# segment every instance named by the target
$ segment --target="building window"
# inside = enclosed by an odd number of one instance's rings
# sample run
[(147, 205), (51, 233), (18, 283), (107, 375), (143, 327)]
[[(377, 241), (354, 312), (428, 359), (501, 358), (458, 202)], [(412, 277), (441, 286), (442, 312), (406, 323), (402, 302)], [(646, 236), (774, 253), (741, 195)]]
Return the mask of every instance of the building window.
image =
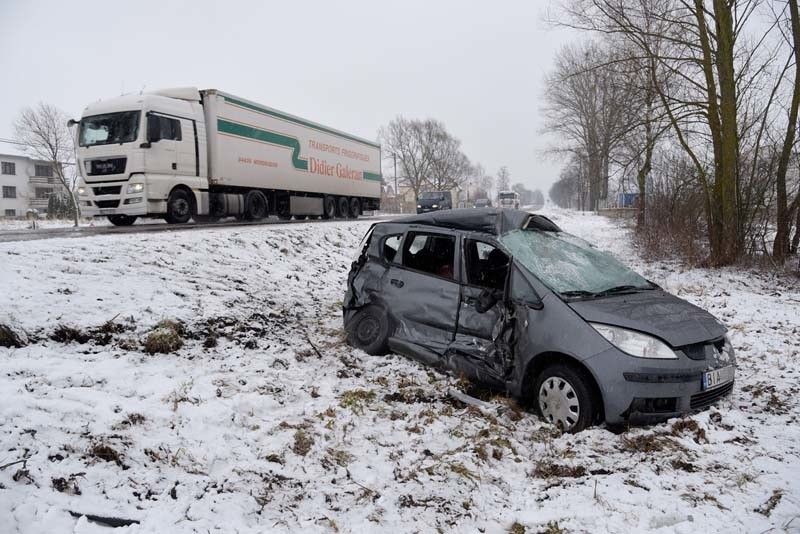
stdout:
[(5, 212), (5, 216), (8, 217), (16, 217), (16, 210), (12, 209), (6, 209)]
[(16, 193), (16, 187), (14, 186), (2, 186), (2, 190), (3, 198), (17, 198)]
[(16, 174), (15, 169), (15, 163), (13, 162), (2, 162), (0, 170), (0, 174), (1, 173), (5, 175), (14, 175)]
[(46, 199), (50, 197), (52, 193), (52, 189), (48, 188), (36, 187), (35, 190), (35, 198), (38, 199)]
[(53, 177), (53, 169), (51, 165), (41, 164), (35, 164), (35, 177)]

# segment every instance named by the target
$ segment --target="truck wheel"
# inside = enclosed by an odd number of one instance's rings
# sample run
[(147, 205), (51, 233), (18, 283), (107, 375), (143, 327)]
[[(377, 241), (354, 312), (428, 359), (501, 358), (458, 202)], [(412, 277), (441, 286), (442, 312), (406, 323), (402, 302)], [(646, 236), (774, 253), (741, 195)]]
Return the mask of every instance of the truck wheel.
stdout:
[(345, 327), (348, 342), (353, 346), (371, 355), (380, 355), (388, 352), (389, 320), (387, 313), (384, 309), (376, 305), (369, 305), (358, 311)]
[(534, 404), (544, 420), (561, 428), (563, 432), (576, 433), (582, 431), (595, 423), (599, 415), (599, 401), (594, 394), (589, 380), (583, 373), (571, 366), (563, 364), (554, 364), (543, 370), (536, 379), (533, 390)]
[(337, 203), (337, 216), (341, 218), (348, 218), (350, 210), (348, 201), (347, 197), (339, 197)]
[(245, 219), (252, 221), (257, 221), (262, 219), (267, 215), (268, 207), (267, 200), (263, 193), (259, 191), (249, 191), (245, 197)]
[(171, 193), (167, 202), (167, 212), (165, 216), (166, 221), (171, 224), (180, 224), (187, 223), (192, 217), (191, 200), (188, 192), (183, 189), (176, 189)]
[(361, 213), (361, 206), (360, 202), (358, 198), (353, 197), (350, 201), (349, 214), (351, 218), (358, 218)]
[(282, 212), (278, 214), (278, 218), (281, 220), (287, 221), (291, 219), (292, 215), (287, 212)]
[(336, 217), (336, 199), (331, 196), (326, 196), (324, 199), (324, 208), (323, 219), (332, 219)]
[(295, 220), (301, 221), (302, 220), (306, 220), (308, 216), (306, 215), (295, 215)]
[(133, 224), (136, 220), (138, 216), (118, 215), (111, 215), (107, 218), (113, 225), (118, 226), (129, 226)]

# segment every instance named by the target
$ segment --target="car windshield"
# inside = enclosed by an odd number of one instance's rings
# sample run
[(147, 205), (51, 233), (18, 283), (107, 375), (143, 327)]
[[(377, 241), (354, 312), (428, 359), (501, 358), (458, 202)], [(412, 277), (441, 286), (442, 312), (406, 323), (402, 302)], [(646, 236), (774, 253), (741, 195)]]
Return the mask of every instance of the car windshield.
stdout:
[(612, 256), (595, 248), (585, 241), (570, 234), (563, 232), (532, 230), (515, 230), (501, 237), (500, 240), (513, 256), (552, 290), (565, 297), (592, 297), (607, 292), (611, 293), (620, 290), (632, 291), (650, 289), (655, 287), (643, 277), (626, 267)]
[(429, 200), (444, 200), (444, 194), (440, 192), (424, 192), (420, 194), (420, 199)]
[(79, 145), (83, 147), (107, 144), (120, 144), (134, 141), (138, 136), (140, 111), (127, 111), (125, 112), (111, 113), (84, 117), (80, 123)]

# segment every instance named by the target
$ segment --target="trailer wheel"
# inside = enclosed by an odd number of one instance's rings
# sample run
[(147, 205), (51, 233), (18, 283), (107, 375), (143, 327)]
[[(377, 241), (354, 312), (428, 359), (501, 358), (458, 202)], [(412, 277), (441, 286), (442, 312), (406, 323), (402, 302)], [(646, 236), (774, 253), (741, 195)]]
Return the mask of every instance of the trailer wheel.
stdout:
[(266, 197), (259, 191), (249, 191), (245, 197), (245, 219), (252, 221), (257, 221), (266, 217), (268, 209), (268, 205)]
[(133, 224), (136, 220), (138, 216), (120, 215), (111, 215), (107, 218), (113, 225), (118, 226), (129, 226)]
[(337, 207), (335, 198), (331, 196), (325, 196), (324, 198), (323, 205), (324, 209), (323, 216), (324, 219), (331, 219), (336, 217), (336, 211)]
[(171, 224), (181, 224), (186, 223), (191, 219), (192, 213), (192, 202), (189, 193), (184, 189), (176, 189), (171, 192), (167, 202), (167, 212), (164, 219)]
[(361, 214), (361, 204), (359, 199), (355, 197), (350, 199), (350, 203), (349, 216), (354, 219), (359, 217)]
[(278, 214), (278, 218), (281, 220), (287, 221), (291, 219), (291, 214), (287, 212), (282, 212)]
[(339, 197), (337, 203), (337, 216), (341, 218), (348, 218), (350, 210), (348, 201), (347, 197)]

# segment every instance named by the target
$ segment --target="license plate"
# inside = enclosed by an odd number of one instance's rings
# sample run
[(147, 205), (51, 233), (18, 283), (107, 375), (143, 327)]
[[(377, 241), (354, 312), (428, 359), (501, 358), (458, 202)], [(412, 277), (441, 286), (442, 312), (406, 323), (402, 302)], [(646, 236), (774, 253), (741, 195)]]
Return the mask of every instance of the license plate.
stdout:
[(702, 384), (702, 389), (705, 390), (713, 389), (728, 383), (734, 379), (734, 366), (729, 366), (721, 368), (703, 373)]
[(111, 208), (108, 208), (104, 209), (100, 209), (100, 214), (107, 215), (116, 214), (116, 211), (118, 210)]

